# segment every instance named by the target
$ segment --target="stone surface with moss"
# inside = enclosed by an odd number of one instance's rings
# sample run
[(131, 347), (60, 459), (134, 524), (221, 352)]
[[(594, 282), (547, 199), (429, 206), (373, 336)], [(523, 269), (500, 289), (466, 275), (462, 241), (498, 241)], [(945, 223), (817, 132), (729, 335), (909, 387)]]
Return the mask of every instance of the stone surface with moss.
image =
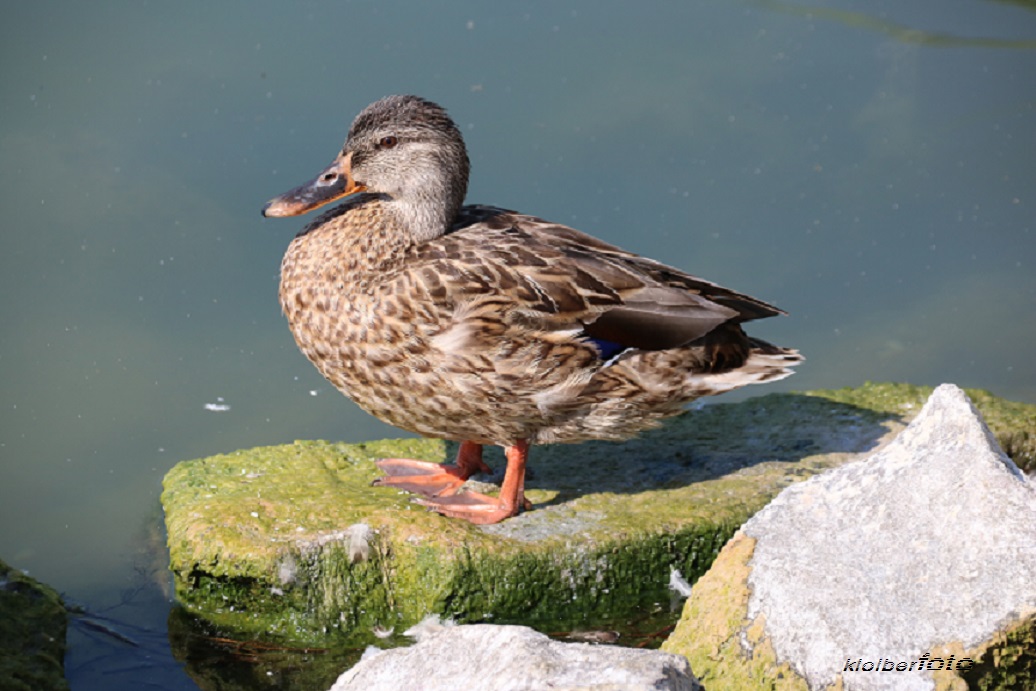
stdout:
[(65, 679), (63, 663), (67, 622), (67, 612), (58, 594), (49, 587), (40, 583), (0, 561), (0, 686), (6, 691), (22, 691), (65, 690), (69, 688)]
[[(788, 664), (778, 661), (763, 632), (765, 620), (748, 622), (750, 561), (755, 541), (739, 531), (721, 551), (710, 570), (695, 583), (678, 626), (662, 646), (663, 650), (687, 656), (696, 677), (709, 691), (742, 691), (768, 689), (775, 691), (808, 691), (808, 684)], [(744, 650), (743, 639), (751, 650)]]
[[(1036, 471), (1036, 405), (1006, 400), (982, 389), (963, 389), (981, 414), (1003, 450), (1021, 470), (1031, 475)], [(874, 412), (911, 418), (918, 412), (933, 391), (933, 387), (921, 386), (898, 383), (868, 383), (861, 387), (809, 392), (810, 395), (821, 396), (831, 400), (865, 408)]]
[[(663, 427), (628, 442), (534, 448), (526, 489), (535, 509), (495, 526), (475, 526), (428, 512), (396, 490), (368, 486), (378, 473), (372, 461), (389, 456), (451, 461), (456, 446), (432, 440), (395, 440), (357, 444), (306, 442), (255, 449), (181, 463), (166, 476), (163, 497), (177, 598), (187, 610), (220, 630), (244, 636), (302, 644), (372, 640), (373, 630), (401, 630), (432, 612), (467, 622), (571, 621), (632, 610), (662, 595), (673, 567), (691, 580), (703, 574), (734, 530), (785, 487), (875, 447), (905, 424), (925, 397), (922, 389), (901, 385), (866, 385), (860, 389), (762, 396), (739, 403), (707, 405), (667, 422)], [(1033, 409), (1008, 409), (1008, 414), (1033, 417)], [(1006, 405), (990, 396), (992, 407)]]

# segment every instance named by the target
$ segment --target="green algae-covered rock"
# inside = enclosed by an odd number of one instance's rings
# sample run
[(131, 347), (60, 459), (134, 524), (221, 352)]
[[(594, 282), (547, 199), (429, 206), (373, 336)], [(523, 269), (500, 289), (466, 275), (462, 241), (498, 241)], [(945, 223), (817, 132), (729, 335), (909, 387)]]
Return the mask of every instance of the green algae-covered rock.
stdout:
[(771, 395), (740, 403), (707, 405), (666, 423), (662, 428), (622, 444), (601, 443), (533, 448), (526, 492), (535, 509), (495, 526), (475, 526), (429, 512), (395, 489), (369, 487), (378, 472), (372, 461), (382, 457), (411, 457), (441, 462), (451, 460), (456, 447), (432, 440), (397, 440), (357, 444), (306, 442), (255, 449), (181, 463), (166, 476), (163, 497), (177, 597), (187, 610), (217, 627), (243, 635), (307, 644), (336, 639), (367, 641), (375, 629), (399, 631), (432, 612), (464, 621), (529, 622), (622, 614), (661, 596), (673, 567), (692, 579), (703, 573), (735, 529), (787, 485), (850, 459), (899, 429), (912, 411), (891, 402), (888, 390), (876, 406), (864, 394), (855, 402), (850, 391)]
[(0, 687), (7, 691), (32, 691), (69, 689), (63, 671), (67, 617), (66, 610), (57, 593), (47, 586), (36, 581), (0, 561)]
[[(785, 691), (808, 691), (808, 684), (786, 663), (779, 661), (764, 633), (765, 621), (748, 622), (749, 585), (750, 561), (754, 547), (754, 540), (738, 532), (719, 554), (711, 569), (695, 583), (678, 626), (662, 646), (663, 650), (686, 656), (694, 672), (710, 691), (738, 691), (754, 689), (769, 689)], [(742, 651), (742, 634), (752, 650), (751, 655)]]
[[(412, 441), (355, 445), (310, 442), (248, 451), (181, 464), (168, 475), (164, 494), (171, 558), (178, 598), (192, 612), (217, 625), (244, 633), (304, 642), (323, 640), (327, 634), (366, 637), (375, 629), (405, 628), (432, 611), (464, 620), (510, 620), (610, 610), (618, 603), (638, 602), (665, 585), (670, 565), (691, 573), (705, 569), (728, 535), (759, 505), (739, 499), (738, 480), (729, 479), (672, 500), (681, 509), (661, 516), (660, 507), (633, 493), (625, 505), (618, 493), (605, 493), (556, 502), (492, 530), (441, 517), (411, 503), (408, 494), (368, 486), (377, 473), (372, 461), (391, 454), (443, 461), (449, 455), (441, 442)], [(559, 490), (528, 490), (527, 495), (538, 505), (557, 500)]]

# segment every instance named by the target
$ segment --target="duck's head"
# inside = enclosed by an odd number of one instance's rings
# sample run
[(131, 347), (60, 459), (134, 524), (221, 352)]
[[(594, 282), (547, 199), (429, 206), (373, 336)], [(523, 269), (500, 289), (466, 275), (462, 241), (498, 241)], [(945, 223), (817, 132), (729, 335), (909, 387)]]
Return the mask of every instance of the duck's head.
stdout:
[(468, 181), (469, 161), (461, 134), (443, 108), (432, 102), (412, 95), (385, 97), (368, 106), (353, 121), (343, 148), (331, 165), (310, 181), (268, 202), (262, 210), (264, 216), (290, 216), (302, 214), (345, 196), (360, 192), (377, 195), (399, 222), (421, 241), (444, 234), (464, 201)]

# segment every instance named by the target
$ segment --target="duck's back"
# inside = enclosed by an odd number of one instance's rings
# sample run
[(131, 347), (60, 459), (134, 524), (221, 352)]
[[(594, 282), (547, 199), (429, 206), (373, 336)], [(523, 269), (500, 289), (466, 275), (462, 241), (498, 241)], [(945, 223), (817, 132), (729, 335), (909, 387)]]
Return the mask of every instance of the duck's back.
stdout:
[(628, 438), (697, 397), (786, 376), (798, 354), (745, 337), (740, 322), (781, 313), (770, 305), (617, 248), (569, 228), (494, 207), (465, 206), (448, 234), (411, 246), (377, 244), (395, 236), (378, 229), (383, 220), (375, 202), (342, 206), (320, 218), (293, 242), (282, 267), (281, 302), (300, 348), (336, 387), (378, 418), (424, 435), (484, 443), (551, 442)]

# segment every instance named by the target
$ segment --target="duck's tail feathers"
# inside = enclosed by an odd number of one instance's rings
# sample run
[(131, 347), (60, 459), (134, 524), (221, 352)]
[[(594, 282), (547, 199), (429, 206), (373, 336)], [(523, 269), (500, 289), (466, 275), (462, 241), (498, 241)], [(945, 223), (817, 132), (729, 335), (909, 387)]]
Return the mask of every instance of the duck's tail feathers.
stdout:
[(740, 367), (722, 372), (696, 373), (691, 375), (689, 384), (692, 390), (701, 386), (708, 387), (710, 394), (718, 394), (748, 385), (778, 381), (794, 373), (793, 368), (805, 359), (797, 350), (777, 346), (756, 338), (749, 338), (750, 348), (748, 357)]

